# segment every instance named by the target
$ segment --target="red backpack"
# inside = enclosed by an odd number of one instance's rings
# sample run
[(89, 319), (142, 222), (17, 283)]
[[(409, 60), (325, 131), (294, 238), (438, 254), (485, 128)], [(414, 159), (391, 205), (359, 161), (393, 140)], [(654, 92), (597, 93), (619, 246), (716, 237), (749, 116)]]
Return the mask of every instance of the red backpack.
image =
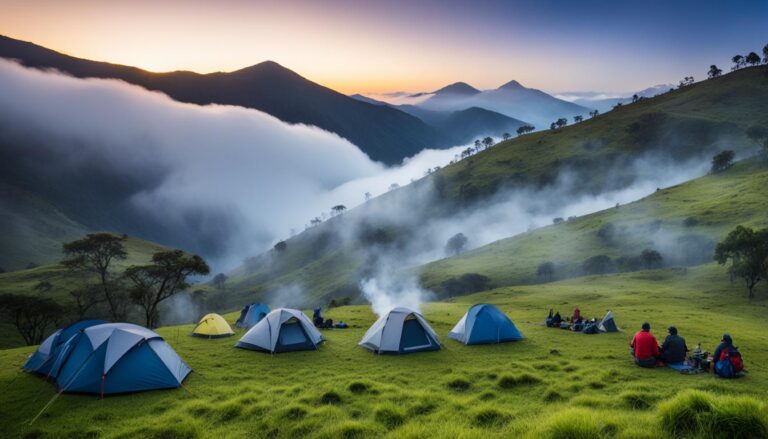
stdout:
[(734, 373), (738, 373), (742, 371), (744, 367), (743, 360), (739, 352), (736, 348), (732, 347), (724, 348), (721, 354), (719, 360), (722, 361), (727, 359), (731, 363)]

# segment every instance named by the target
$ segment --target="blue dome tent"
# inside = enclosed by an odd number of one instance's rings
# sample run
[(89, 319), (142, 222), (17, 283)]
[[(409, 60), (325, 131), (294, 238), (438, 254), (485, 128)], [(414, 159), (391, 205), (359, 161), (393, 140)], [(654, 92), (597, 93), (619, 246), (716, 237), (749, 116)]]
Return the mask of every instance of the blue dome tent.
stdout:
[(157, 333), (137, 325), (125, 323), (109, 323), (89, 327), (74, 335), (62, 346), (51, 368), (51, 376), (55, 377), (57, 388), (63, 392), (93, 393), (102, 395), (179, 387), (191, 369)]
[(522, 340), (524, 337), (509, 318), (501, 311), (496, 306), (488, 304), (477, 304), (472, 306), (452, 330), (449, 334), (449, 337), (467, 345), (476, 344), (482, 344), (497, 343)]
[(236, 347), (273, 353), (316, 349), (318, 344), (324, 341), (323, 337), (305, 314), (298, 310), (283, 308), (278, 308), (271, 312), (264, 318), (250, 329), (235, 345)]
[(436, 334), (421, 314), (408, 308), (396, 307), (386, 314), (380, 317), (369, 329), (364, 336), (359, 345), (376, 353), (383, 353), (406, 354), (416, 352), (442, 349)]
[(63, 345), (71, 338), (83, 330), (89, 327), (106, 323), (106, 321), (100, 320), (83, 320), (70, 325), (51, 334), (38, 348), (23, 366), (23, 370), (43, 375), (49, 375), (53, 364)]
[(253, 303), (245, 306), (241, 311), (240, 316), (236, 322), (237, 327), (249, 329), (255, 325), (265, 317), (271, 310), (266, 304), (260, 303)]

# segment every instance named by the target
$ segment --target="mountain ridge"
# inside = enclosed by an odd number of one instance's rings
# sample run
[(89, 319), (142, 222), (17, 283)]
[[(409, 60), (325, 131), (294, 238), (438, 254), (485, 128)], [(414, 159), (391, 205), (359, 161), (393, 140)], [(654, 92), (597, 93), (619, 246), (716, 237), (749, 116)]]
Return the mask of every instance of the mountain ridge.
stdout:
[(213, 104), (236, 105), (263, 111), (285, 122), (314, 125), (337, 134), (352, 142), (372, 159), (390, 165), (399, 163), (405, 158), (414, 155), (426, 147), (436, 148), (453, 146), (437, 132), (418, 118), (393, 108), (378, 106), (359, 101), (313, 82), (273, 61), (267, 61), (230, 72), (218, 72), (203, 74), (186, 71), (155, 73), (133, 67), (73, 57), (27, 42), (0, 35), (0, 57), (16, 60), (29, 68), (53, 68), (76, 77), (85, 78), (91, 77), (117, 79), (155, 91), (163, 92), (177, 101), (201, 105)]

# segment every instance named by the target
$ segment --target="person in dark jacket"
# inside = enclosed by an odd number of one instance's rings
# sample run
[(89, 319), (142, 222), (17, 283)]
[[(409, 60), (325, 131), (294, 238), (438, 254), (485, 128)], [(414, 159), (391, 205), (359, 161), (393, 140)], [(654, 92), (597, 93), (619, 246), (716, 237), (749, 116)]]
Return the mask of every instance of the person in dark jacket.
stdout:
[(713, 358), (715, 362), (719, 360), (724, 349), (733, 349), (738, 350), (738, 348), (734, 347), (732, 337), (727, 333), (723, 335), (721, 342), (716, 349), (714, 353)]
[(547, 317), (545, 321), (546, 326), (548, 327), (552, 327), (553, 323), (553, 309), (549, 309), (549, 312)]
[(563, 320), (562, 317), (559, 312), (556, 312), (552, 320), (552, 326), (558, 328), (559, 328)]
[(669, 334), (665, 339), (660, 350), (660, 357), (662, 361), (672, 364), (679, 364), (684, 362), (688, 351), (688, 349), (684, 338), (678, 335), (677, 327), (671, 326), (668, 329)]

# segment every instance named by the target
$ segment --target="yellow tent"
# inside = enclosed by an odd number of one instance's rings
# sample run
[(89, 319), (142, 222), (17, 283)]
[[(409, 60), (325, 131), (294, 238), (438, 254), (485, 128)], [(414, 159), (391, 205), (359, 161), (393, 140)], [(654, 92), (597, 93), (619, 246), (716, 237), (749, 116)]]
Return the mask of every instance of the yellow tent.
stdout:
[(192, 335), (195, 336), (211, 338), (224, 337), (235, 335), (230, 326), (223, 317), (215, 313), (211, 313), (204, 316), (193, 330)]

